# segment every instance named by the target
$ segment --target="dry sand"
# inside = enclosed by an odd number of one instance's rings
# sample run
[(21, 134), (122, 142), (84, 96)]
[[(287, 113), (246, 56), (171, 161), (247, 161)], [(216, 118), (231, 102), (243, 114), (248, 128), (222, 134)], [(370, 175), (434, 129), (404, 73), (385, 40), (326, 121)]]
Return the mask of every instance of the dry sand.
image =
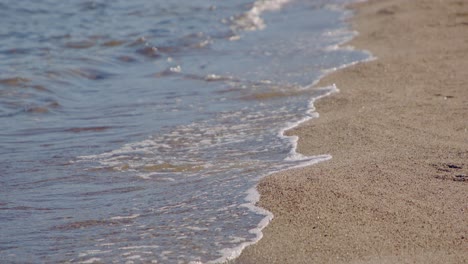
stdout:
[(468, 263), (468, 13), (468, 0), (382, 0), (362, 3), (352, 6), (357, 12), (351, 23), (361, 34), (349, 44), (355, 47), (369, 50), (379, 59), (365, 63), (361, 63), (329, 75), (320, 82), (319, 87), (335, 83), (341, 91), (316, 103), (320, 118), (312, 120), (289, 132), (300, 137), (299, 152), (309, 155), (331, 154), (334, 159), (309, 167), (276, 174), (262, 180), (258, 187), (261, 194), (259, 205), (273, 212), (275, 218), (264, 231), (264, 238), (244, 251), (235, 263)]

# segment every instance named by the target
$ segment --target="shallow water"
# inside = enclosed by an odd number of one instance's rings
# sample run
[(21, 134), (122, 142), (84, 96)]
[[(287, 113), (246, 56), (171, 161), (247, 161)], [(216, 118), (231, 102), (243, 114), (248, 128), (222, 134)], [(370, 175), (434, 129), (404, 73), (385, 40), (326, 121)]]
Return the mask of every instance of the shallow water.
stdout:
[(244, 246), (257, 240), (270, 214), (252, 206), (256, 198), (253, 188), (260, 177), (272, 172), (325, 160), (330, 156), (304, 157), (294, 152), (295, 139), (282, 136), (282, 130), (314, 115), (311, 103), (314, 99), (334, 91), (333, 87), (313, 89), (312, 84), (327, 71), (368, 58), (368, 54), (350, 49), (333, 48), (353, 36), (342, 20), (348, 15), (338, 6), (345, 1), (267, 0), (254, 2), (238, 0), (220, 3), (214, 0), (168, 1), (19, 1), (7, 0), (0, 3), (0, 158), (0, 255), (3, 262), (149, 262), (176, 263), (219, 261), (237, 255)]

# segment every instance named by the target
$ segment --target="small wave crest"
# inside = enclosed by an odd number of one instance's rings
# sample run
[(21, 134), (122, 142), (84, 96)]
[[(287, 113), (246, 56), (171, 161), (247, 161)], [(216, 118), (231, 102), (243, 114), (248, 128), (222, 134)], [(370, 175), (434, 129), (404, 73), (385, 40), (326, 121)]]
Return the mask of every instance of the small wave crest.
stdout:
[(264, 29), (266, 25), (264, 21), (261, 16), (264, 12), (280, 10), (284, 5), (291, 1), (289, 0), (259, 0), (254, 2), (251, 8), (246, 12), (240, 15), (231, 18), (231, 29), (236, 32), (241, 31), (252, 31)]

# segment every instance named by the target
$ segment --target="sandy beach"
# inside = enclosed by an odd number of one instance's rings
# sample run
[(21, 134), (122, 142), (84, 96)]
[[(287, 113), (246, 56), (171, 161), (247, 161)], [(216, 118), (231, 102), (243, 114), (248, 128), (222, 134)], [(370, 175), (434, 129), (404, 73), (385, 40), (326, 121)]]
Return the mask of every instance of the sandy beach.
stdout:
[(300, 136), (298, 152), (308, 155), (330, 154), (334, 157), (329, 161), (308, 167), (275, 174), (262, 180), (258, 187), (261, 197), (259, 205), (271, 211), (275, 217), (268, 227), (263, 230), (264, 236), (256, 245), (247, 248), (235, 262), (240, 263), (468, 263), (468, 12), (468, 2), (463, 0), (380, 0), (356, 4), (350, 7), (356, 11), (350, 23), (360, 33), (349, 45), (370, 51), (377, 59), (340, 70), (325, 77), (317, 86), (336, 84), (340, 92), (318, 101), (316, 107), (320, 117), (303, 124), (287, 133)]

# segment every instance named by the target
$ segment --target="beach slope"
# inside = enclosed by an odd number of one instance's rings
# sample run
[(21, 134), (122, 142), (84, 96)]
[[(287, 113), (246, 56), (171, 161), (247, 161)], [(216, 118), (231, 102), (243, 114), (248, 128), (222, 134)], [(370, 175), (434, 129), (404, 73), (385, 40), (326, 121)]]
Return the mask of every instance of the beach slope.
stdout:
[(261, 197), (259, 205), (273, 212), (275, 218), (264, 231), (264, 238), (255, 245), (247, 248), (235, 262), (240, 263), (468, 263), (468, 2), (463, 0), (379, 0), (359, 3), (351, 6), (356, 12), (350, 23), (360, 34), (348, 45), (371, 51), (377, 59), (340, 70), (325, 77), (317, 86), (325, 86), (335, 83), (341, 92), (315, 102), (320, 116), (288, 132), (299, 137), (298, 152), (308, 155), (331, 154), (333, 159), (316, 165), (275, 174), (262, 180), (258, 187)]

